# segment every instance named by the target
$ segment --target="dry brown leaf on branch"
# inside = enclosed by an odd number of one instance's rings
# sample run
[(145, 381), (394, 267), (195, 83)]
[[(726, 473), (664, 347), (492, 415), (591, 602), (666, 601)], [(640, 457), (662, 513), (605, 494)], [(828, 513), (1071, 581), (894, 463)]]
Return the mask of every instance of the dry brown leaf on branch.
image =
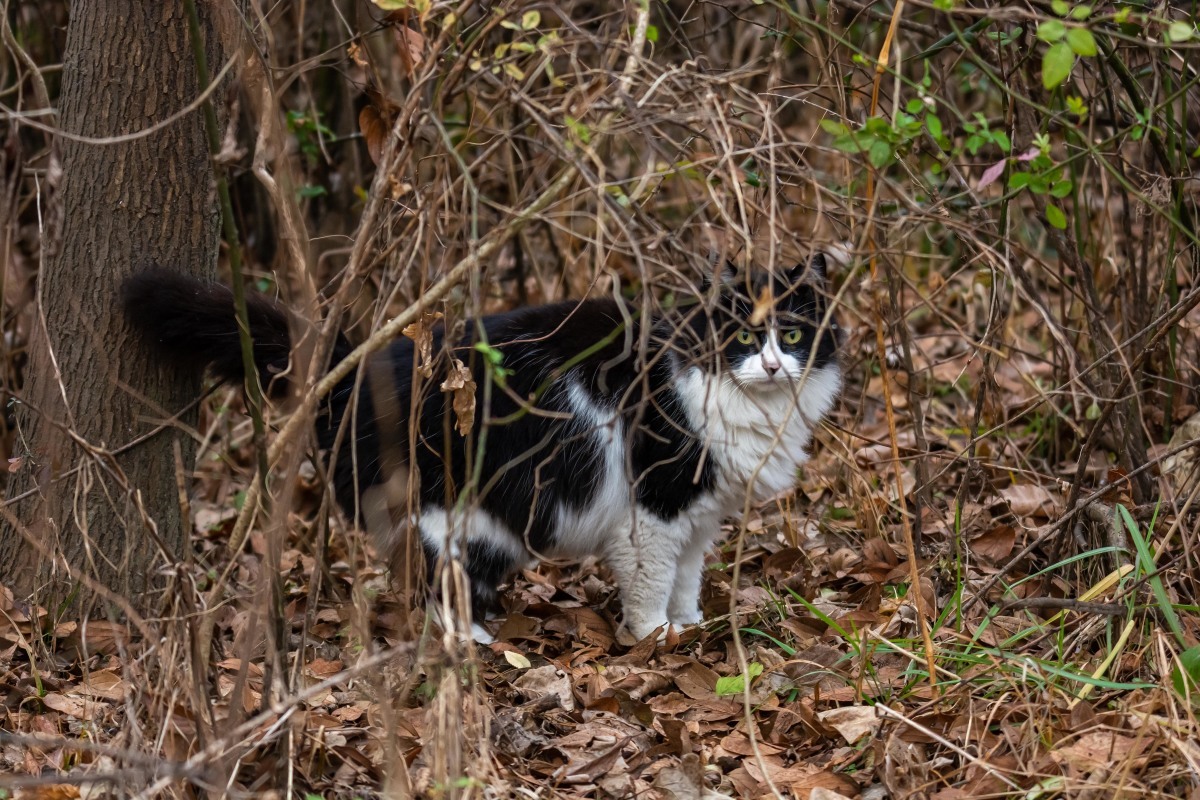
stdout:
[(365, 105), (360, 112), (358, 120), (360, 129), (370, 157), (373, 163), (378, 165), (381, 158), (389, 127), (378, 110), (371, 105)]
[(393, 28), (398, 52), (406, 73), (411, 74), (423, 63), (426, 46), (426, 40), (422, 33), (402, 23)]
[(456, 358), (446, 380), (441, 385), (442, 392), (453, 392), (453, 407), (456, 417), (457, 423), (456, 427), (460, 435), (465, 436), (471, 432), (473, 426), (476, 401), (475, 397), (476, 383), (470, 370), (462, 361)]
[(433, 329), (438, 320), (443, 316), (441, 312), (424, 312), (419, 320), (402, 329), (403, 335), (413, 341), (417, 352), (417, 365), (416, 369), (426, 380), (432, 376), (432, 363)]

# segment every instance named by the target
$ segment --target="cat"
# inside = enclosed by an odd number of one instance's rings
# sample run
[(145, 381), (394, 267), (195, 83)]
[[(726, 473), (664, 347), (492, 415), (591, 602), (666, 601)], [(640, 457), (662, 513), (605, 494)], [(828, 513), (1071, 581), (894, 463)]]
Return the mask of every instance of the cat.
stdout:
[[(349, 422), (331, 474), (336, 498), (351, 519), (365, 520), (385, 549), (397, 547), (405, 520), (396, 518), (393, 478), (415, 460), (415, 522), (430, 568), (446, 553), (461, 563), (469, 579), (475, 641), (492, 641), (482, 621), (498, 604), (497, 586), (538, 557), (601, 557), (617, 578), (626, 626), (637, 639), (702, 622), (700, 596), (704, 559), (724, 520), (754, 503), (793, 489), (817, 423), (831, 411), (843, 382), (838, 356), (840, 333), (825, 293), (825, 257), (821, 254), (776, 275), (726, 267), (716, 281), (706, 280), (698, 301), (647, 318), (621, 299), (594, 299), (523, 308), (468, 321), (453, 347), (443, 348), (444, 327), (432, 329), (432, 362), (426, 365), (415, 342), (403, 336), (375, 355), (356, 391), (353, 373), (330, 393), (317, 418), (317, 441), (324, 451), (334, 447), (342, 421)], [(133, 275), (122, 286), (124, 312), (132, 325), (149, 337), (163, 357), (231, 382), (245, 378), (230, 289), (157, 268)], [(248, 304), (255, 363), (264, 385), (287, 370), (290, 351), (288, 312), (263, 296), (251, 295)], [(461, 435), (452, 396), (440, 389), (453, 358), (468, 366), (476, 385), (474, 411), (461, 408), (471, 435)], [(479, 484), (462, 512), (457, 501), (474, 476)], [(333, 355), (335, 362), (350, 351), (349, 341), (340, 336)]]

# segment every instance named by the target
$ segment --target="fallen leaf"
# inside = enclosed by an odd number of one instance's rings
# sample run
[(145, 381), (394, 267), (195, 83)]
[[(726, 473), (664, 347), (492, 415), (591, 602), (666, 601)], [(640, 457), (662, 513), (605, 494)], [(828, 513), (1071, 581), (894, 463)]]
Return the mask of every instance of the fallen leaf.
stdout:
[[(576, 708), (570, 679), (567, 674), (553, 665), (546, 665), (533, 669), (529, 669), (520, 675), (512, 684), (526, 696), (532, 698), (539, 698), (551, 695), (556, 697), (560, 706), (567, 711), (572, 711)], [(512, 652), (506, 651), (506, 657)]]
[(681, 758), (679, 767), (668, 766), (659, 771), (653, 782), (653, 788), (658, 791), (665, 800), (719, 800), (730, 796), (709, 789), (704, 783), (704, 769), (697, 754), (689, 753)]
[(83, 720), (91, 720), (99, 706), (93, 702), (89, 702), (80, 697), (55, 693), (49, 693), (40, 699), (47, 707), (72, 717)]
[(714, 671), (696, 662), (691, 662), (685, 668), (675, 675), (675, 684), (685, 696), (695, 699), (706, 699), (714, 697), (716, 685), (720, 676)]
[(527, 657), (521, 653), (507, 649), (504, 653), (504, 657), (509, 664), (518, 669), (526, 670), (531, 668), (531, 663)]
[(128, 693), (130, 686), (114, 672), (110, 670), (91, 671), (80, 685), (79, 693), (114, 700), (124, 700)]
[(1050, 517), (1056, 512), (1058, 503), (1053, 495), (1044, 487), (1034, 484), (1019, 484), (1003, 488), (999, 493), (1016, 516), (1023, 517), (1035, 516)]
[(31, 787), (20, 792), (17, 796), (22, 800), (73, 800), (81, 797), (79, 786), (67, 784), (47, 784), (45, 785)]
[(845, 706), (824, 711), (817, 714), (818, 719), (838, 732), (848, 744), (853, 745), (865, 736), (872, 734), (879, 728), (881, 721), (874, 707), (870, 706)]
[(1135, 751), (1136, 739), (1109, 731), (1094, 731), (1083, 735), (1066, 746), (1051, 751), (1051, 757), (1060, 763), (1065, 763), (1086, 774), (1098, 770), (1109, 770), (1125, 761)]
[(341, 661), (320, 659), (315, 659), (304, 667), (305, 671), (309, 676), (321, 681), (329, 678), (337, 674), (343, 670), (344, 666)]
[(1004, 559), (1012, 552), (1016, 539), (1016, 531), (1011, 525), (996, 525), (986, 532), (970, 541), (970, 548), (976, 555), (995, 563)]

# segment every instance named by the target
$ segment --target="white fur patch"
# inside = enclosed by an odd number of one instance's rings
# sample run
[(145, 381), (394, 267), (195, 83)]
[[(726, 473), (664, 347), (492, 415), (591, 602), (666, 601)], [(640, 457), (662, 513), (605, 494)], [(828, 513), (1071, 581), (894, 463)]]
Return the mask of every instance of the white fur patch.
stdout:
[(531, 558), (523, 543), (516, 539), (506, 526), (482, 508), (469, 509), (466, 513), (456, 515), (436, 506), (428, 505), (423, 507), (420, 522), (420, 529), (423, 541), (439, 556), (447, 552), (457, 560), (464, 561), (466, 544), (477, 541), (483, 542), (493, 549), (512, 557), (515, 563), (525, 563)]
[(629, 531), (633, 527), (630, 511), (632, 502), (630, 482), (625, 471), (626, 437), (616, 412), (602, 407), (592, 401), (583, 387), (574, 379), (568, 385), (568, 401), (574, 417), (569, 435), (587, 436), (596, 461), (591, 475), (571, 476), (555, 476), (558, 480), (589, 479), (595, 481), (593, 497), (582, 510), (561, 505), (556, 510), (554, 538), (556, 554), (577, 558), (601, 552), (607, 540), (619, 531)]
[(777, 381), (743, 384), (726, 376), (709, 375), (696, 367), (687, 368), (677, 379), (677, 386), (689, 421), (700, 433), (718, 469), (717, 491), (725, 515), (739, 510), (745, 502), (748, 488), (757, 502), (795, 487), (797, 468), (808, 459), (807, 449), (812, 437), (813, 427), (832, 407), (841, 386), (841, 376), (836, 364), (811, 370), (798, 381)]

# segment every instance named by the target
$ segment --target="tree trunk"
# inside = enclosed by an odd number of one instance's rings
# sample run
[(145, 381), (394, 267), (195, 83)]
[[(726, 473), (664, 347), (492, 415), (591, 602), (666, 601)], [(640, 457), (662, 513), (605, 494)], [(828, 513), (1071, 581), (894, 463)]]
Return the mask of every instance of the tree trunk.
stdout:
[[(64, 599), (91, 596), (96, 583), (144, 608), (154, 605), (148, 592), (161, 583), (162, 567), (180, 560), (187, 537), (176, 490), (173, 440), (182, 442), (184, 465), (192, 463), (192, 439), (174, 424), (140, 441), (199, 394), (197, 378), (161, 367), (123, 321), (117, 297), (121, 280), (139, 268), (156, 263), (200, 276), (211, 276), (217, 259), (220, 228), (202, 114), (197, 109), (145, 136), (106, 144), (84, 143), (60, 136), (56, 146), (62, 169), (40, 275), (29, 366), (14, 453), (20, 460), (10, 481), (11, 510), (23, 525), (13, 525), (10, 514), (0, 531), (0, 573), (13, 589), (52, 609)], [(79, 0), (71, 7), (58, 120), (64, 132), (94, 139), (142, 132), (177, 114), (200, 95), (182, 4), (127, 0)], [(213, 73), (223, 66), (211, 3), (200, 2), (201, 24)], [(194, 426), (194, 413), (183, 425)]]

